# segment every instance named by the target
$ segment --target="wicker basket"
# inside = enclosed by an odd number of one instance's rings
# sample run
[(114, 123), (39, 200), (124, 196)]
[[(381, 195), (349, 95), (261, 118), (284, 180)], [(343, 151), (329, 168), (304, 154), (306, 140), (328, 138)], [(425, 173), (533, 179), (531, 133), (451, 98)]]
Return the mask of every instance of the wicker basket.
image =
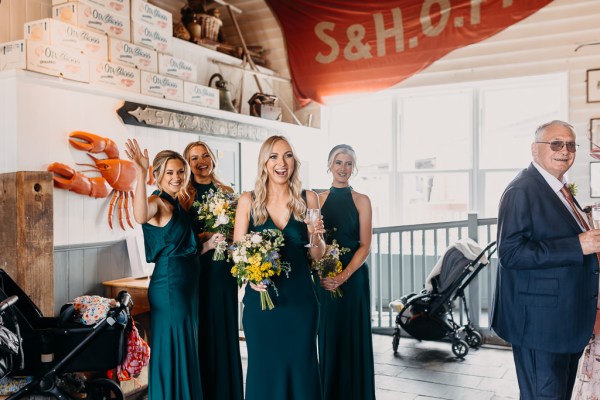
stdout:
[(202, 38), (208, 39), (213, 41), (218, 42), (219, 33), (223, 23), (222, 20), (214, 16), (207, 14), (196, 14), (197, 17), (202, 27), (201, 32)]

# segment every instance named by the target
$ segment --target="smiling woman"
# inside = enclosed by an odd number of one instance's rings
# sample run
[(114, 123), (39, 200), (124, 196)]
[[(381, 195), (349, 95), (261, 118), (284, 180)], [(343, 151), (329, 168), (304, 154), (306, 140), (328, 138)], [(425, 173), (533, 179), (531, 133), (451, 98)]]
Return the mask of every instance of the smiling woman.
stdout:
[[(309, 256), (314, 259), (322, 259), (325, 249), (322, 217), (310, 225), (305, 218), (307, 208), (320, 208), (316, 194), (311, 191), (303, 191), (299, 176), (300, 163), (289, 141), (281, 136), (272, 136), (263, 143), (259, 152), (257, 176), (254, 191), (242, 194), (239, 200), (235, 220), (234, 241), (239, 242), (250, 232), (260, 233), (269, 230), (281, 231), (284, 242), (277, 259), (290, 265), (291, 269), (287, 277), (283, 276), (272, 277), (278, 291), (273, 290), (273, 285), (248, 283), (244, 298), (243, 323), (248, 352), (248, 362), (245, 399), (249, 400), (266, 399), (321, 399), (321, 389), (319, 380), (316, 341), (319, 307), (309, 267)], [(274, 306), (272, 310), (262, 310), (261, 300), (267, 290)], [(309, 234), (314, 234), (314, 245), (307, 252), (305, 247)]]
[[(145, 180), (149, 163), (148, 150), (142, 151), (136, 140), (127, 141), (127, 155), (135, 164), (137, 177), (141, 179), (135, 189), (134, 214), (136, 221), (142, 225), (147, 261), (156, 263), (148, 290), (151, 318), (151, 352), (148, 399), (152, 400), (172, 398), (188, 400), (202, 399), (197, 337), (198, 333), (198, 306), (200, 265), (197, 254), (198, 250), (191, 224), (177, 197), (178, 193), (184, 191), (190, 176), (188, 164), (179, 153), (169, 150), (159, 152), (152, 163), (158, 189), (147, 198)], [(211, 239), (203, 244), (203, 251), (215, 247), (215, 240)]]

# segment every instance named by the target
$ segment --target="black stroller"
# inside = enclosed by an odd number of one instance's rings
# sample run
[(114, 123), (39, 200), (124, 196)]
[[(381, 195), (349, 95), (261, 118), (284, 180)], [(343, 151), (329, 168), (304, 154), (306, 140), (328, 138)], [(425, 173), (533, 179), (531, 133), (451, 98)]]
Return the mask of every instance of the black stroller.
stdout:
[[(440, 340), (446, 337), (452, 341), (452, 351), (456, 357), (461, 358), (466, 356), (470, 348), (477, 348), (483, 343), (482, 336), (471, 323), (465, 293), (465, 289), (478, 273), (488, 264), (492, 254), (496, 251), (495, 242), (491, 242), (472, 261), (468, 259), (456, 247), (452, 247), (442, 256), (440, 273), (431, 279), (432, 290), (425, 289), (418, 294), (414, 293), (403, 296), (389, 305), (398, 312), (395, 320), (396, 326), (394, 330), (392, 343), (394, 354), (397, 351), (401, 334), (401, 327), (406, 333), (419, 340)], [(458, 296), (462, 300), (467, 323), (461, 327), (453, 320), (453, 305)]]
[(125, 399), (118, 382), (102, 377), (92, 380), (74, 378), (74, 372), (103, 373), (115, 368), (123, 362), (127, 349), (127, 330), (132, 322), (129, 312), (132, 304), (130, 295), (124, 291), (117, 296), (117, 306), (111, 309), (106, 318), (91, 326), (73, 322), (74, 306), (64, 306), (59, 318), (44, 317), (39, 309), (4, 270), (0, 269), (0, 300), (11, 300), (3, 304), (15, 302), (14, 306), (8, 308), (5, 313), (14, 315), (12, 321), (5, 314), (4, 323), (12, 332), (18, 332), (21, 338), (21, 349), (18, 359), (8, 376), (32, 376), (33, 380), (14, 394), (10, 395), (6, 400), (14, 400), (36, 395), (59, 399)]

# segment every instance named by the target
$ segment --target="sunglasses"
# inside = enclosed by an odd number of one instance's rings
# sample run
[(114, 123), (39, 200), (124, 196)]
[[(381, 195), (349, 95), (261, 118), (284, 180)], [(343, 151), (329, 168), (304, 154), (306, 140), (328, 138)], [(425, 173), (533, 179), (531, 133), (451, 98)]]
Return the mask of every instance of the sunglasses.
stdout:
[(558, 141), (557, 139), (556, 141), (546, 142), (542, 141), (536, 142), (535, 143), (549, 144), (552, 151), (561, 151), (566, 144), (567, 150), (571, 153), (575, 153), (577, 150), (578, 145), (574, 142)]

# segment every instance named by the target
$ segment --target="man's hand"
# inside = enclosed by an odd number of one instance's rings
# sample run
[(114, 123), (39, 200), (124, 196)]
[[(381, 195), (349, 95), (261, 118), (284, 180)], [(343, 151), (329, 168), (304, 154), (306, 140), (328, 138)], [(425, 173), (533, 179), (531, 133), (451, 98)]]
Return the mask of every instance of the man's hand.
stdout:
[(594, 229), (584, 232), (579, 235), (580, 244), (584, 255), (586, 255), (600, 252), (600, 229)]

